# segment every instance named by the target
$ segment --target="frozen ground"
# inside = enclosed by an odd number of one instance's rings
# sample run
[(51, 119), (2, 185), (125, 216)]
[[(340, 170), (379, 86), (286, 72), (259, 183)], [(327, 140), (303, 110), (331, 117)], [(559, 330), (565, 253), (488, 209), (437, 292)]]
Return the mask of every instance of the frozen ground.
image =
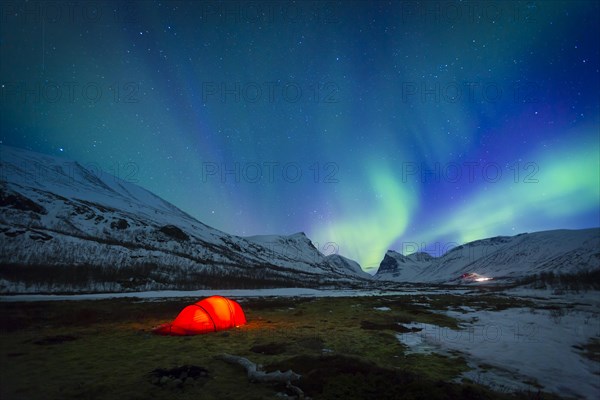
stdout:
[[(429, 324), (418, 323), (404, 326), (420, 328), (421, 332), (398, 334), (397, 338), (414, 352), (428, 353), (435, 352), (445, 353), (458, 351), (464, 355), (473, 369), (464, 375), (472, 380), (501, 390), (530, 389), (535, 390), (536, 385), (563, 396), (591, 399), (600, 398), (600, 364), (582, 356), (574, 346), (584, 345), (593, 337), (600, 337), (600, 309), (598, 305), (599, 297), (597, 292), (567, 295), (563, 297), (544, 298), (544, 293), (527, 293), (529, 298), (533, 294), (542, 299), (541, 305), (546, 306), (552, 301), (553, 309), (513, 308), (498, 311), (476, 310), (466, 307), (444, 313), (462, 321), (460, 331)], [(575, 297), (579, 302), (569, 301), (569, 297)]]
[(388, 307), (383, 306), (385, 307), (374, 307), (374, 310), (381, 311), (389, 311), (392, 309)]
[[(576, 293), (572, 292), (561, 293), (550, 290), (512, 289), (494, 295), (531, 300), (536, 306), (491, 310), (462, 306), (448, 310), (435, 310), (426, 300), (431, 296), (448, 294), (471, 296), (484, 295), (468, 289), (455, 290), (443, 288), (430, 287), (419, 290), (411, 287), (405, 291), (357, 290), (336, 290), (296, 288), (233, 290), (163, 291), (66, 295), (22, 295), (0, 296), (0, 301), (92, 300), (129, 297), (139, 298), (143, 301), (159, 301), (164, 298), (188, 297), (199, 298), (216, 295), (238, 298), (267, 297), (325, 297), (419, 295), (418, 303), (435, 312), (444, 313), (461, 321), (459, 330), (422, 323), (404, 324), (409, 328), (420, 328), (421, 332), (398, 334), (397, 338), (409, 348), (409, 352), (453, 354), (459, 353), (463, 355), (472, 369), (462, 376), (500, 391), (523, 389), (537, 391), (537, 387), (563, 396), (590, 399), (600, 398), (600, 364), (582, 356), (579, 349), (593, 338), (600, 338), (600, 293), (592, 291)], [(390, 307), (383, 306), (372, 309), (374, 313), (391, 312)]]
[(24, 294), (20, 295), (6, 295), (0, 296), (0, 301), (38, 301), (69, 300), (95, 300), (115, 298), (133, 297), (150, 300), (154, 299), (180, 297), (204, 297), (218, 295), (235, 298), (256, 297), (355, 297), (362, 296), (407, 295), (444, 294), (448, 293), (459, 294), (464, 294), (468, 290), (455, 290), (430, 288), (423, 290), (390, 291), (372, 290), (353, 290), (294, 288), (275, 288), (271, 289), (241, 289), (219, 290), (169, 291), (128, 292), (120, 293), (104, 293), (61, 295)]

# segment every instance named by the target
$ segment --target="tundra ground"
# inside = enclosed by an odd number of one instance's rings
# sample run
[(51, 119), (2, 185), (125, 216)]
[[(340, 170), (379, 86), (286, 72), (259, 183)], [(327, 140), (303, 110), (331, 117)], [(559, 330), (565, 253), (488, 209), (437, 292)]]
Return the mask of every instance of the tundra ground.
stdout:
[[(466, 374), (474, 365), (463, 353), (451, 348), (446, 351), (415, 351), (398, 339), (400, 335), (415, 333), (423, 327), (435, 326), (459, 332), (463, 322), (449, 311), (522, 309), (537, 307), (529, 300), (484, 294), (476, 297), (447, 295), (322, 298), (276, 298), (244, 299), (240, 300), (249, 324), (232, 330), (190, 337), (165, 337), (152, 335), (150, 328), (172, 320), (183, 307), (198, 300), (182, 298), (153, 301), (143, 301), (133, 298), (107, 300), (0, 303), (0, 399), (268, 399), (287, 393), (285, 386), (249, 382), (243, 368), (225, 363), (215, 357), (223, 353), (241, 356), (264, 366), (266, 371), (291, 369), (303, 376), (296, 384), (312, 399), (542, 399), (560, 398), (547, 392), (534, 380), (516, 392), (485, 386)], [(598, 361), (597, 340), (581, 346), (582, 357)], [(482, 371), (493, 367), (485, 363), (479, 363)]]

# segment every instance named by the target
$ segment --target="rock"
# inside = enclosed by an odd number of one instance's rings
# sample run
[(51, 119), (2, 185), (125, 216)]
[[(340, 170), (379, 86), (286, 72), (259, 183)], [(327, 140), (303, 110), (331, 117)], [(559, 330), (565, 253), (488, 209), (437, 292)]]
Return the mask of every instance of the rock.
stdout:
[(169, 387), (175, 388), (180, 387), (183, 385), (183, 381), (180, 379), (174, 379), (169, 383)]
[(160, 379), (159, 383), (160, 385), (164, 385), (168, 382), (170, 381), (169, 377), (165, 376), (162, 376)]
[(187, 241), (190, 239), (188, 235), (179, 228), (177, 226), (171, 225), (165, 225), (159, 229), (159, 231), (171, 238), (181, 241)]
[(121, 218), (112, 222), (111, 223), (110, 225), (112, 229), (124, 230), (130, 227), (127, 221)]
[(188, 377), (188, 373), (186, 371), (182, 371), (179, 377), (182, 381), (186, 379)]
[(188, 378), (185, 379), (183, 383), (185, 386), (189, 386), (194, 384), (195, 382), (193, 378), (188, 377)]

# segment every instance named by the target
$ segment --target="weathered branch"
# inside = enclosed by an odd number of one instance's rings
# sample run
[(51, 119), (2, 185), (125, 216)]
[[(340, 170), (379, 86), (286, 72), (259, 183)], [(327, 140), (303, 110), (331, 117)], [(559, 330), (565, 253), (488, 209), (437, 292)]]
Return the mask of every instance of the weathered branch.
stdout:
[(301, 392), (303, 391), (288, 383), (291, 381), (300, 380), (301, 375), (294, 373), (291, 369), (285, 372), (277, 371), (267, 373), (261, 370), (258, 365), (243, 357), (226, 354), (219, 354), (217, 358), (232, 364), (238, 364), (246, 369), (249, 380), (259, 382), (276, 382), (286, 384), (288, 384)]

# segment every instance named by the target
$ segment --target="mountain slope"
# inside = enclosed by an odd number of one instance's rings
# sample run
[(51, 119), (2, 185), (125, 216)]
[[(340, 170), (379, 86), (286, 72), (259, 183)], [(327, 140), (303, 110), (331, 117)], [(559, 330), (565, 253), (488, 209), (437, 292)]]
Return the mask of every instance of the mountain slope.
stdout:
[(475, 241), (454, 248), (442, 256), (426, 258), (416, 263), (414, 255), (403, 256), (392, 251), (387, 253), (375, 277), (380, 280), (391, 280), (407, 282), (429, 282), (438, 283), (459, 281), (461, 274), (474, 273), (493, 278), (517, 278), (542, 272), (569, 273), (600, 269), (600, 228), (578, 230), (556, 230), (522, 234), (510, 237), (497, 237)]
[(366, 279), (370, 279), (373, 277), (366, 272), (363, 271), (359, 264), (355, 261), (347, 258), (338, 254), (332, 254), (325, 257), (328, 263), (328, 264), (338, 272), (342, 274), (348, 274), (355, 275)]
[(353, 281), (358, 275), (341, 272), (319, 253), (305, 235), (272, 236), (281, 246), (274, 247), (260, 241), (227, 234), (204, 224), (143, 188), (107, 174), (97, 174), (77, 163), (6, 146), (0, 146), (0, 275), (5, 290), (19, 290), (37, 285), (38, 290), (67, 290), (71, 287), (80, 290), (107, 290), (177, 288), (281, 286), (297, 285), (310, 286)]
[(406, 256), (392, 250), (388, 250), (385, 255), (376, 274), (377, 277), (385, 277), (388, 279), (410, 282), (428, 266), (433, 257), (426, 253), (416, 253)]
[(373, 278), (368, 273), (364, 272), (358, 263), (354, 261), (337, 254), (325, 256), (315, 247), (307, 236), (302, 232), (300, 232), (289, 236), (271, 235), (261, 235), (246, 237), (245, 239), (249, 241), (260, 245), (283, 258), (288, 258), (290, 262), (295, 263), (301, 260), (310, 260), (333, 274), (368, 279)]

